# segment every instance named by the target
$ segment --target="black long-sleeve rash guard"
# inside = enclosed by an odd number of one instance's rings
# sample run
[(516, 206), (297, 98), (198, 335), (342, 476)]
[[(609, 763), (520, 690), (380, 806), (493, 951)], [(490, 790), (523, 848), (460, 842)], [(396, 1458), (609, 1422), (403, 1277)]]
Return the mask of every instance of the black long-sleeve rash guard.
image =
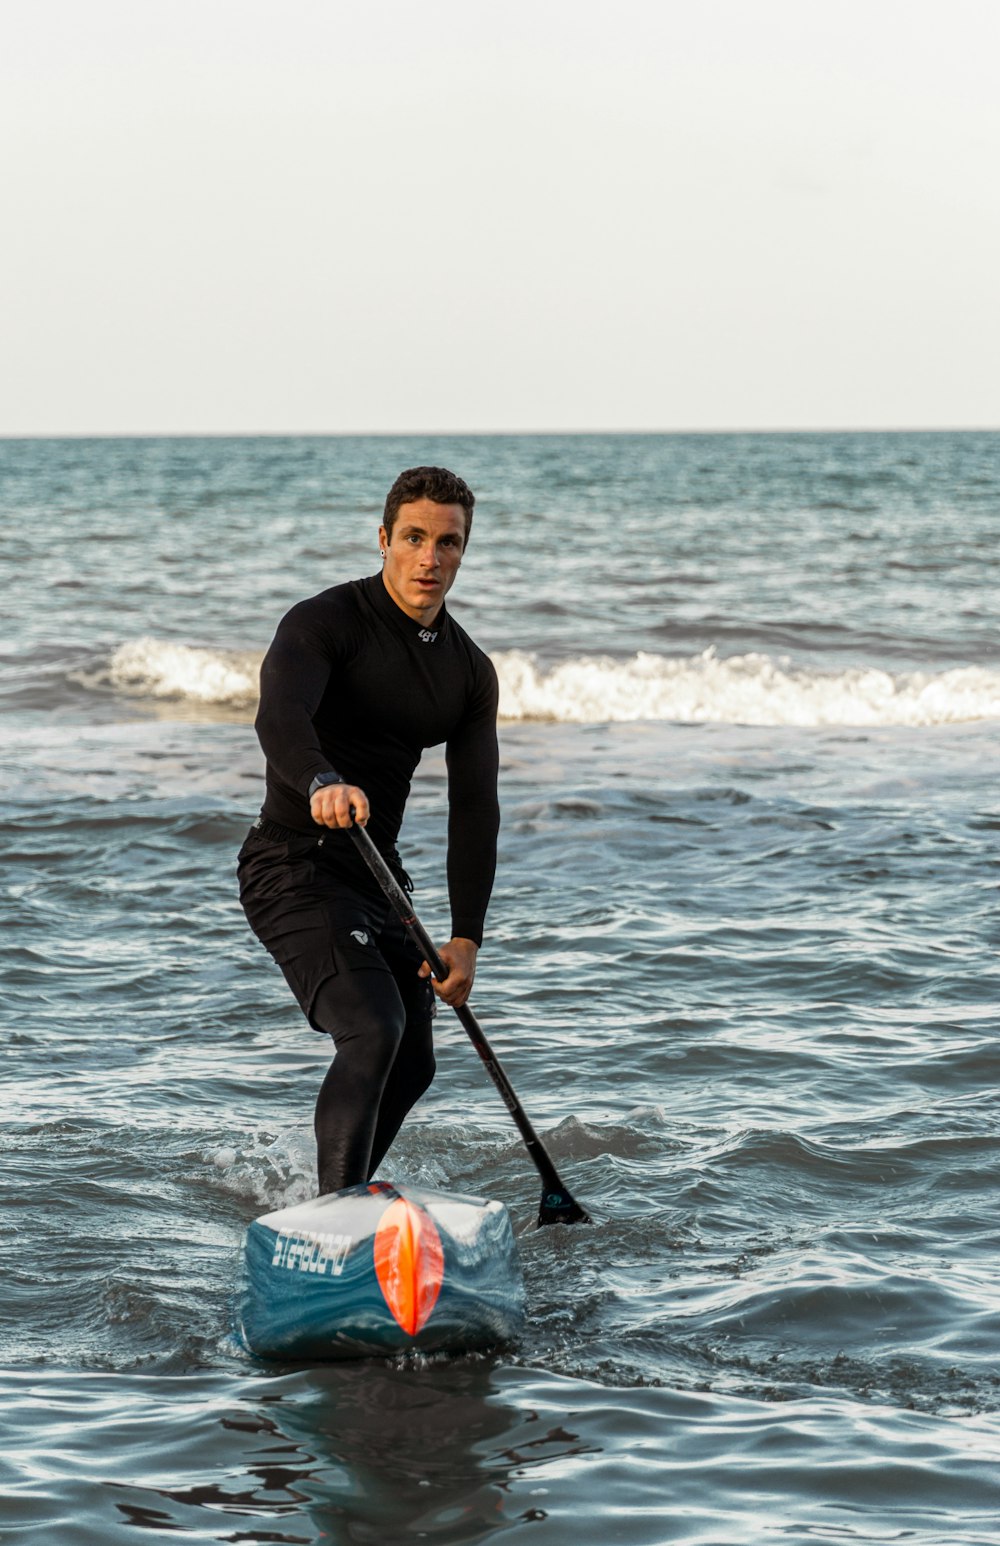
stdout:
[[(499, 813), (497, 793), (498, 753), (496, 730), (498, 687), (493, 664), (442, 606), (433, 628), (425, 628), (395, 605), (378, 574), (332, 588), (293, 607), (282, 620), (262, 665), (260, 703), (255, 726), (267, 763), (264, 817), (297, 831), (315, 834), (307, 790), (317, 774), (333, 771), (368, 794), (371, 808), (368, 832), (383, 855), (393, 856), (413, 773), (425, 748), (446, 743), (449, 806), (447, 870), (454, 936), (480, 941), (494, 877)], [(373, 881), (346, 831), (335, 830), (324, 844), (346, 877), (368, 889)]]

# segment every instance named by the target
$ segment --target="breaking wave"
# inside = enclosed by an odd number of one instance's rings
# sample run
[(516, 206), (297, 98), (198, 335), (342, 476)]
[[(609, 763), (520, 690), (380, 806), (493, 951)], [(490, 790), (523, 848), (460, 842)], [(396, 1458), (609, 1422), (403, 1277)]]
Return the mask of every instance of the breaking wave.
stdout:
[[(711, 649), (690, 657), (671, 657), (643, 652), (623, 661), (604, 656), (574, 657), (546, 668), (529, 652), (499, 652), (493, 657), (500, 679), (500, 712), (502, 720), (580, 723), (641, 720), (769, 726), (832, 727), (923, 726), (1000, 719), (1000, 672), (977, 667), (892, 673), (871, 665), (831, 671), (799, 668), (786, 659), (755, 652), (722, 659)], [(85, 678), (85, 684), (132, 696), (249, 710), (256, 704), (260, 655), (250, 651), (228, 651), (144, 638), (121, 644), (103, 670)]]
[(106, 668), (78, 680), (85, 686), (111, 689), (126, 696), (158, 699), (252, 710), (258, 698), (258, 676), (261, 657), (259, 653), (197, 647), (145, 637), (121, 644), (114, 652)]
[(513, 652), (494, 657), (501, 683), (501, 715), (507, 719), (577, 722), (664, 720), (677, 722), (816, 727), (829, 726), (919, 726), (1000, 718), (1000, 672), (973, 667), (896, 675), (870, 666), (831, 672), (795, 668), (790, 662), (756, 653), (722, 659), (709, 649), (693, 657), (673, 658), (642, 652), (628, 660), (595, 657), (572, 658), (545, 670), (528, 654)]

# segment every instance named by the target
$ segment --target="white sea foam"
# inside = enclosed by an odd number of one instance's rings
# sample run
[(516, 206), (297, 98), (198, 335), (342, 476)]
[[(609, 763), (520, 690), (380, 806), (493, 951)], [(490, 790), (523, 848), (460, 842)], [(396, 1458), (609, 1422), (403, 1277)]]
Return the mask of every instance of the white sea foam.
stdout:
[(804, 726), (917, 726), (1000, 718), (1000, 672), (975, 667), (895, 674), (873, 667), (828, 671), (800, 669), (764, 654), (750, 654), (721, 659), (711, 649), (693, 657), (673, 658), (643, 652), (625, 661), (596, 656), (571, 658), (544, 671), (530, 654), (506, 652), (493, 657), (500, 679), (500, 713), (504, 719), (573, 722), (664, 720), (677, 722)]
[(217, 1180), (224, 1190), (251, 1201), (260, 1208), (270, 1210), (307, 1201), (315, 1195), (315, 1147), (310, 1124), (271, 1134), (259, 1127), (247, 1133), (238, 1147), (225, 1145), (202, 1152), (199, 1158), (214, 1166), (219, 1173)]
[[(604, 656), (573, 657), (547, 669), (527, 652), (500, 652), (493, 656), (500, 680), (501, 719), (579, 723), (640, 720), (815, 727), (924, 726), (1000, 718), (1000, 672), (975, 666), (894, 674), (874, 666), (828, 671), (800, 668), (785, 660), (757, 653), (721, 658), (711, 649), (695, 656), (677, 658), (642, 652), (624, 661)], [(119, 646), (105, 671), (88, 681), (129, 695), (250, 710), (256, 703), (260, 655), (141, 638)]]
[(115, 650), (106, 673), (101, 674), (100, 681), (127, 695), (250, 708), (257, 701), (260, 654), (196, 647), (145, 637), (122, 644)]

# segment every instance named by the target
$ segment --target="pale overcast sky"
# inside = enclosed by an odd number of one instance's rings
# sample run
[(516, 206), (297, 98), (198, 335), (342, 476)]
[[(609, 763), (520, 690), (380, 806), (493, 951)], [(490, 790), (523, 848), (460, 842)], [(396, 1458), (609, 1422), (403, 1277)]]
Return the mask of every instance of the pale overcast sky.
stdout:
[(424, 0), (0, 0), (0, 434), (1000, 427), (1000, 0)]

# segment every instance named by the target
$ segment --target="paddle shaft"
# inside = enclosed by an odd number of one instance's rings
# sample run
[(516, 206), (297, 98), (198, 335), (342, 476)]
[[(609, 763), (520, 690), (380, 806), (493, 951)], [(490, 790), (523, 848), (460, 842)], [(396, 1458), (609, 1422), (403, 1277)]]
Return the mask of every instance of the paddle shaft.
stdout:
[[(554, 1164), (535, 1131), (475, 1015), (467, 1004), (454, 1009), (519, 1130), (534, 1164), (542, 1179), (545, 1193), (551, 1195), (550, 1212), (576, 1210), (576, 1217), (588, 1218), (560, 1179)], [(448, 976), (448, 970), (423, 926), (414, 913), (408, 897), (364, 828), (354, 823), (349, 831), (362, 857), (376, 878), (407, 932), (431, 967), (434, 977), (441, 981)], [(556, 1221), (545, 1217), (547, 1197), (543, 1196), (541, 1222)]]

